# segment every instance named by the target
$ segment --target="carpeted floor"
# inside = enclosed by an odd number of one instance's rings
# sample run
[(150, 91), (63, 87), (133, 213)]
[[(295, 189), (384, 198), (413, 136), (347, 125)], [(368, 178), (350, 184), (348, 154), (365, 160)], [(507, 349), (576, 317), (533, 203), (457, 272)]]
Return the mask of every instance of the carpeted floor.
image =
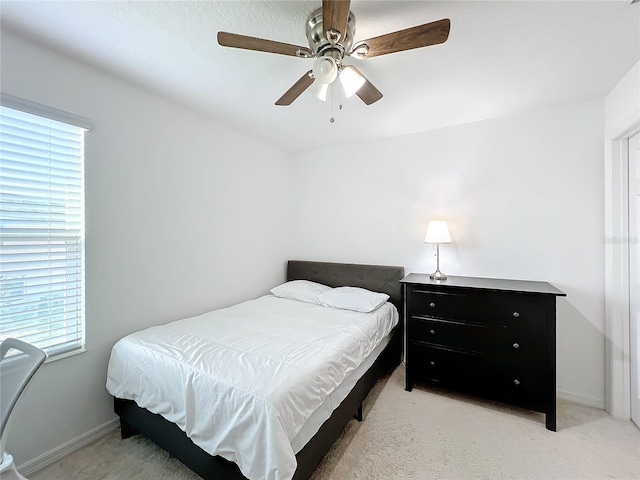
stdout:
[[(545, 430), (543, 415), (459, 395), (418, 386), (410, 393), (404, 391), (404, 370), (400, 366), (392, 375), (378, 382), (365, 404), (365, 420), (361, 423), (352, 420), (313, 476), (311, 480), (350, 480), (395, 479), (399, 480), (452, 479), (640, 479), (640, 431), (633, 423), (611, 419), (604, 411), (563, 401), (558, 402), (558, 432)], [(122, 441), (116, 431), (31, 476), (31, 480), (195, 480), (200, 478), (144, 438), (135, 437)]]

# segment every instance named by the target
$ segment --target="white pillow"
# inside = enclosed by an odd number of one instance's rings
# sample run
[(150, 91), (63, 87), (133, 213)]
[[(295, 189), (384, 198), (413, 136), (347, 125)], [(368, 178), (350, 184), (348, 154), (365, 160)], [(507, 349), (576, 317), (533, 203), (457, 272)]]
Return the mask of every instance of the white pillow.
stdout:
[(321, 306), (331, 307), (367, 313), (374, 311), (385, 303), (389, 299), (389, 295), (381, 293), (374, 292), (357, 287), (337, 287), (320, 294), (318, 298)]
[(315, 304), (319, 304), (318, 296), (322, 293), (332, 289), (331, 287), (321, 284), (305, 280), (296, 280), (290, 281), (271, 289), (272, 294), (278, 297), (290, 299)]

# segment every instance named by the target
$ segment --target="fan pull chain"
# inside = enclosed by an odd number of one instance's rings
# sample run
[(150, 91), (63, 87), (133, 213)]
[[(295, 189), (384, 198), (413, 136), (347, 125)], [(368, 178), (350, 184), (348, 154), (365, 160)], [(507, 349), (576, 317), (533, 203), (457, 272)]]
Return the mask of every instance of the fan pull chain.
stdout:
[(334, 96), (333, 92), (334, 88), (333, 89), (333, 84), (331, 84), (329, 90), (330, 99), (331, 105), (331, 117), (329, 121), (333, 124), (335, 122), (334, 115)]
[(342, 89), (338, 87), (336, 87), (336, 82), (334, 82), (331, 86), (329, 91), (332, 111), (331, 118), (329, 119), (330, 123), (334, 123), (335, 122), (334, 113), (334, 92), (335, 88), (338, 88), (339, 92), (338, 105), (338, 110), (342, 110), (343, 109), (342, 98)]

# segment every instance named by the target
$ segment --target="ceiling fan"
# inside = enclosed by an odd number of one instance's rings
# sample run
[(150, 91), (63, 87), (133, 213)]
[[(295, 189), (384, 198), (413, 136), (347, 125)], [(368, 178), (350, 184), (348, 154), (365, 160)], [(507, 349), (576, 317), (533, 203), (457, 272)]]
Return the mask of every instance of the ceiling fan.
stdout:
[(305, 47), (259, 38), (225, 32), (217, 32), (218, 43), (223, 46), (293, 56), (301, 58), (315, 58), (313, 68), (304, 74), (275, 104), (281, 106), (289, 105), (314, 83), (314, 95), (325, 101), (329, 85), (339, 78), (347, 97), (357, 94), (368, 106), (384, 96), (355, 66), (342, 63), (345, 56), (362, 59), (443, 43), (447, 40), (450, 28), (450, 19), (444, 19), (353, 43), (356, 23), (355, 17), (350, 10), (350, 0), (323, 0), (322, 7), (312, 12), (306, 23), (306, 31), (309, 47)]

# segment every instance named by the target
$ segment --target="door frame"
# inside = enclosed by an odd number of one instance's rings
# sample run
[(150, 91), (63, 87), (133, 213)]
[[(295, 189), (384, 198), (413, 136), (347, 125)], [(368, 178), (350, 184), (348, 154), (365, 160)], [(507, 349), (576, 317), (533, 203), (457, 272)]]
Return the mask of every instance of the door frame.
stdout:
[(640, 346), (638, 333), (640, 324), (640, 272), (639, 268), (640, 250), (638, 245), (640, 236), (640, 202), (637, 202), (640, 198), (640, 132), (637, 132), (627, 139), (626, 143), (627, 147), (628, 169), (630, 176), (633, 172), (635, 178), (629, 178), (629, 256), (630, 260), (629, 267), (630, 274), (629, 279), (629, 290), (630, 302), (629, 307), (630, 323), (630, 353), (629, 357), (630, 363), (630, 419), (640, 428), (640, 385), (638, 381), (640, 369)]
[(615, 417), (629, 420), (631, 415), (630, 339), (629, 295), (629, 279), (628, 196), (629, 192), (628, 179), (628, 139), (636, 133), (640, 132), (640, 111), (634, 114), (613, 131), (605, 133), (605, 310), (605, 366), (606, 390), (605, 403), (607, 411)]

